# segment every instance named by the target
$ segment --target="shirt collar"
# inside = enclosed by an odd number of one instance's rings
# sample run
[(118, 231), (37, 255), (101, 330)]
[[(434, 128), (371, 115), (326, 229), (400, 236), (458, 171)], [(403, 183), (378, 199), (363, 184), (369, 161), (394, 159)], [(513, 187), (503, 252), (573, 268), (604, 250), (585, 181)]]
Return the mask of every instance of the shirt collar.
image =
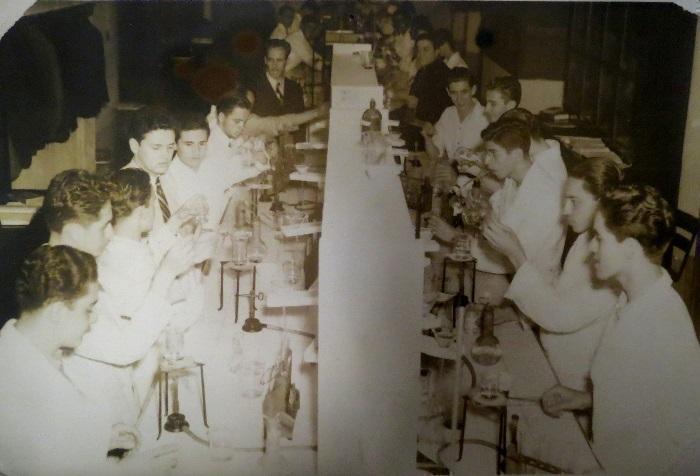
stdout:
[(278, 83), (279, 83), (282, 94), (284, 94), (284, 78), (280, 80), (277, 80), (271, 77), (267, 71), (266, 73), (266, 77), (272, 88), (274, 92), (275, 91)]

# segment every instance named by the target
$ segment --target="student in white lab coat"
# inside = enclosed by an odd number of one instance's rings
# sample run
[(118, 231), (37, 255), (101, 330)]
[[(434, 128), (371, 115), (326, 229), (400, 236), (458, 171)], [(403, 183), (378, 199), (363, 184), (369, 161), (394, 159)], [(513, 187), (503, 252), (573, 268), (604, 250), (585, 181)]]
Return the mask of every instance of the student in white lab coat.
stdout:
[(172, 466), (173, 458), (152, 458), (158, 454), (129, 455), (120, 463), (106, 457), (110, 448), (134, 448), (138, 442), (137, 433), (123, 425), (112, 425), (96, 405), (82, 395), (63, 372), (63, 355), (78, 345), (91, 323), (91, 311), (98, 298), (97, 269), (94, 256), (64, 245), (42, 246), (33, 252), (22, 265), (16, 285), (17, 296), (21, 313), (18, 320), (9, 320), (0, 332), (0, 391), (4, 397), (0, 409), (0, 472), (10, 475), (15, 474), (47, 475), (64, 474), (74, 475), (160, 473)]
[(522, 92), (520, 83), (517, 78), (510, 76), (497, 77), (486, 86), (486, 103), (484, 108), (484, 112), (490, 123), (494, 123), (507, 111), (518, 107), (521, 99)]
[[(103, 252), (98, 258), (99, 280), (102, 290), (102, 299), (110, 301), (114, 314), (100, 315), (95, 330), (88, 333), (88, 341), (94, 346), (109, 344), (99, 339), (111, 339), (109, 331), (114, 326), (127, 333), (130, 326), (141, 327), (132, 318), (150, 299), (161, 300), (161, 282), (174, 283), (168, 288), (166, 300), (169, 304), (177, 300), (177, 306), (164, 304), (161, 312), (168, 318), (156, 322), (155, 330), (162, 328), (161, 324), (165, 322), (183, 329), (202, 316), (203, 294), (201, 287), (188, 286), (186, 299), (183, 290), (179, 290), (180, 296), (174, 297), (173, 292), (180, 281), (171, 279), (173, 274), (178, 275), (192, 268), (191, 260), (181, 260), (181, 256), (192, 248), (191, 238), (178, 237), (170, 251), (161, 259), (156, 259), (143, 237), (152, 229), (155, 209), (155, 197), (148, 174), (142, 170), (133, 168), (119, 170), (110, 178), (114, 235)], [(159, 353), (158, 346), (136, 340), (125, 344), (122, 356), (115, 354), (115, 359), (101, 360), (84, 356), (82, 346), (77, 349), (75, 355), (66, 360), (66, 371), (87, 396), (107, 404), (115, 421), (124, 421), (135, 424), (157, 368)], [(144, 355), (127, 365), (118, 359), (136, 349)], [(117, 315), (130, 317), (116, 320), (110, 318)]]
[[(566, 232), (561, 217), (561, 203), (565, 178), (553, 173), (539, 162), (532, 162), (529, 155), (530, 145), (529, 127), (524, 122), (513, 120), (503, 120), (490, 125), (482, 133), (486, 151), (485, 166), (499, 180), (507, 180), (504, 187), (490, 197), (491, 212), (488, 222), (507, 226), (516, 234), (528, 258), (536, 268), (551, 279), (558, 270)], [(477, 297), (487, 293), (499, 303), (509, 285), (505, 275), (514, 271), (505, 256), (492, 248), (481, 235), (472, 247), (472, 254), (477, 260)], [(456, 231), (439, 218), (435, 217), (430, 219), (438, 238), (448, 241), (454, 240)]]
[(171, 246), (175, 236), (180, 232), (181, 226), (192, 218), (206, 214), (207, 206), (205, 199), (200, 195), (192, 197), (178, 207), (171, 205), (172, 186), (165, 175), (171, 163), (175, 149), (175, 139), (176, 123), (173, 117), (165, 110), (155, 107), (147, 107), (138, 111), (134, 118), (131, 129), (129, 143), (134, 158), (123, 168), (138, 168), (147, 172), (156, 193), (157, 204), (153, 231), (148, 235), (149, 244), (157, 255), (161, 256)]
[[(82, 358), (114, 365), (128, 366), (142, 359), (148, 352), (169, 320), (168, 290), (182, 268), (193, 264), (191, 247), (174, 249), (169, 264), (152, 282), (150, 296), (130, 315), (120, 314), (119, 307), (108, 293), (101, 291), (93, 313), (96, 319), (90, 330), (83, 338), (77, 351)], [(49, 246), (67, 245), (96, 256), (101, 255), (112, 236), (111, 186), (105, 181), (84, 170), (72, 169), (57, 174), (50, 183), (45, 197), (44, 210), (47, 224), (50, 231)]]
[(610, 474), (658, 475), (663, 474), (695, 474), (700, 464), (700, 348), (685, 303), (671, 286), (671, 279), (663, 268), (657, 264), (673, 233), (673, 216), (668, 203), (650, 186), (624, 186), (607, 193), (601, 200), (594, 222), (591, 249), (595, 274), (600, 279), (612, 279), (622, 287), (623, 293), (617, 310), (609, 318), (594, 358), (591, 371), (592, 391), (580, 391), (557, 385), (542, 396), (544, 411), (556, 416), (560, 411), (593, 408), (593, 448), (605, 471)]
[(562, 269), (554, 281), (537, 269), (528, 259), (516, 235), (508, 229), (493, 222), (485, 228), (484, 235), (493, 248), (507, 256), (516, 270), (505, 297), (513, 301), (524, 314), (541, 327), (541, 341), (554, 370), (562, 384), (578, 390), (589, 389), (590, 365), (608, 316), (612, 313), (617, 300), (617, 292), (610, 284), (596, 280), (589, 262), (589, 245), (592, 232), (593, 220), (600, 199), (606, 191), (617, 186), (621, 178), (619, 168), (613, 160), (605, 158), (590, 158), (575, 163), (570, 167), (564, 191), (563, 215), (571, 228), (578, 236), (568, 253)]

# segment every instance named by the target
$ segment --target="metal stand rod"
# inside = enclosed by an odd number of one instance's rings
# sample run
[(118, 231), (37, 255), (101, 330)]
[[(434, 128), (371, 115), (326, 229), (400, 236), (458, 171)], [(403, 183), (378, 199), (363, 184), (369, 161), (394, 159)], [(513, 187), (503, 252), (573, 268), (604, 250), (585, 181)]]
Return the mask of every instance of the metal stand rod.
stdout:
[(203, 420), (205, 428), (209, 428), (207, 417), (206, 402), (205, 385), (203, 369), (203, 363), (197, 363), (200, 368), (200, 378), (201, 384), (202, 400), (202, 404)]
[(224, 262), (220, 262), (220, 281), (219, 306), (217, 310), (220, 311), (223, 309), (223, 305), (224, 299), (223, 295), (224, 275)]
[(236, 274), (236, 283), (235, 304), (235, 318), (234, 322), (236, 323), (238, 322), (239, 312), (239, 305), (240, 291), (239, 293), (240, 285), (240, 275), (241, 271), (237, 269), (235, 270)]

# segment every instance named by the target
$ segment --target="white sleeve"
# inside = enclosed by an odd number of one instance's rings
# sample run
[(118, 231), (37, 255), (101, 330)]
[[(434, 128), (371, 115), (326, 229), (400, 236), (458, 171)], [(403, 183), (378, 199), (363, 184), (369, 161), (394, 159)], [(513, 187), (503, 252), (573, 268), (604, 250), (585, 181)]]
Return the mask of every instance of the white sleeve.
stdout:
[(531, 263), (527, 261), (517, 271), (504, 297), (512, 300), (520, 309), (527, 316), (547, 331), (555, 333), (570, 333), (580, 330), (613, 310), (616, 301), (612, 292), (606, 289), (596, 289), (592, 287), (579, 287), (561, 292), (557, 286), (558, 280), (552, 282)]
[(146, 239), (146, 242), (153, 256), (154, 262), (157, 266), (176, 241), (177, 237), (167, 226), (161, 226), (160, 228), (152, 230)]
[(446, 147), (445, 143), (446, 131), (447, 127), (445, 119), (445, 113), (444, 111), (440, 118), (435, 125), (435, 133), (431, 139), (433, 145), (438, 151), (440, 158), (445, 152)]
[(141, 307), (131, 316), (120, 316), (106, 293), (101, 292), (99, 300), (93, 311), (96, 315), (96, 320), (85, 335), (79, 347), (75, 350), (76, 354), (94, 360), (116, 365), (129, 365), (143, 358), (147, 353), (169, 321), (172, 310), (168, 303), (162, 297), (149, 293)]

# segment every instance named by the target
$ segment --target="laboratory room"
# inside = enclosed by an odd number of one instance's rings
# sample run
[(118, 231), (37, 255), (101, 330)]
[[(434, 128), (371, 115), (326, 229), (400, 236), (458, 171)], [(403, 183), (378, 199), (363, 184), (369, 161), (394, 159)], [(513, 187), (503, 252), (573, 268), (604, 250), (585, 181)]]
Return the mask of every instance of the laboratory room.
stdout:
[(693, 475), (700, 469), (700, 186), (700, 28), (695, 14), (674, 3), (351, 0), (119, 1), (16, 0), (3, 2), (0, 35), (0, 475), (229, 475), (298, 476), (558, 474)]

